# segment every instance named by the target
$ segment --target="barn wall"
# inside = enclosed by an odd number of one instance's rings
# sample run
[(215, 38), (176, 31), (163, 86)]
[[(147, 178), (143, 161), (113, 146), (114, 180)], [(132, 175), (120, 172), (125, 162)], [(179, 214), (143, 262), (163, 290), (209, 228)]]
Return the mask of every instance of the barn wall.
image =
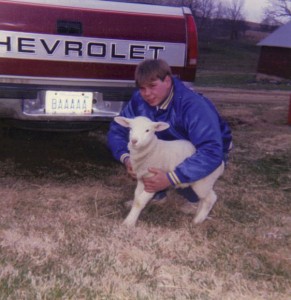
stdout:
[(257, 70), (259, 74), (260, 73), (269, 75), (273, 76), (277, 76), (282, 78), (291, 79), (291, 49), (289, 48), (272, 47), (262, 46)]

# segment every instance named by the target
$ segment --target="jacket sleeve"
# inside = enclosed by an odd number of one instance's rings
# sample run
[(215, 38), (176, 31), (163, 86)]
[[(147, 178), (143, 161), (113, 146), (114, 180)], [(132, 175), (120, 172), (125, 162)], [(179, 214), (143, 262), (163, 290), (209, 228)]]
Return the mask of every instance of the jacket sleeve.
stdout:
[(209, 105), (208, 101), (201, 96), (197, 95), (194, 101), (188, 101), (186, 105), (183, 107), (181, 115), (183, 117), (180, 122), (183, 122), (183, 126), (188, 135), (188, 139), (192, 142), (196, 149), (195, 153), (180, 164), (176, 168), (173, 172), (169, 172), (167, 175), (172, 184), (174, 185), (182, 183), (194, 182), (205, 177), (211, 173), (222, 163), (223, 157), (223, 147), (222, 136), (220, 127), (219, 116), (213, 105)]

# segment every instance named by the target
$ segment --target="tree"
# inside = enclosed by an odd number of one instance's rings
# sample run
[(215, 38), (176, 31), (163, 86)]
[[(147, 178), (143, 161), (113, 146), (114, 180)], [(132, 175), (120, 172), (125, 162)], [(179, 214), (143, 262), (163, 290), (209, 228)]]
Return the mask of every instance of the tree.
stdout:
[(268, 0), (269, 3), (264, 13), (266, 19), (273, 24), (284, 23), (290, 20), (291, 20), (291, 0)]
[(192, 0), (190, 7), (192, 11), (196, 21), (198, 30), (201, 34), (206, 33), (209, 31), (210, 23), (211, 25), (211, 20), (214, 16), (214, 14), (216, 7), (216, 1), (208, 0)]
[(230, 36), (231, 39), (238, 39), (241, 32), (246, 30), (246, 26), (244, 18), (243, 8), (245, 3), (245, 0), (231, 0), (229, 4), (226, 8), (226, 18), (229, 20)]

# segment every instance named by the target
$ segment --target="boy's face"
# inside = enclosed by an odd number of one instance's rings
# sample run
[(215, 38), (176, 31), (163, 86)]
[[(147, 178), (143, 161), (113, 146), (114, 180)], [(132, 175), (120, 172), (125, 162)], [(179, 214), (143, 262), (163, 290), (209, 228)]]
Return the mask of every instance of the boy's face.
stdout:
[(159, 79), (150, 82), (140, 86), (139, 88), (142, 98), (151, 106), (157, 106), (161, 104), (166, 98), (169, 94), (171, 89), (172, 83), (171, 77), (167, 75), (163, 81)]

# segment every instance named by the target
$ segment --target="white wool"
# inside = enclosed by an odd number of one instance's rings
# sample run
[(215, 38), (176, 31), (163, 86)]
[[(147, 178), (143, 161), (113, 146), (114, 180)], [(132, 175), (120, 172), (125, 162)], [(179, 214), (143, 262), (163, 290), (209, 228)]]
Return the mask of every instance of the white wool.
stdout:
[(132, 148), (131, 145), (128, 146), (130, 151), (130, 157), (132, 164), (133, 169), (136, 173), (138, 178), (148, 175), (148, 168), (151, 167), (159, 168), (165, 172), (174, 171), (175, 167), (179, 164), (183, 162), (186, 158), (192, 155), (196, 151), (193, 145), (188, 141), (184, 140), (168, 141), (160, 140), (155, 136), (154, 136), (149, 146), (140, 150)]
[[(186, 140), (182, 140), (166, 141), (158, 139), (155, 132), (167, 129), (170, 126), (164, 122), (154, 122), (145, 117), (138, 117), (131, 119), (120, 117), (115, 117), (115, 121), (121, 125), (130, 128), (128, 148), (130, 152), (130, 159), (133, 170), (137, 176), (137, 187), (135, 191), (135, 196), (133, 206), (129, 214), (124, 223), (129, 226), (134, 226), (141, 211), (150, 200), (154, 194), (144, 191), (144, 186), (142, 181), (142, 177), (153, 176), (148, 172), (148, 168), (152, 167), (160, 169), (166, 172), (174, 171), (177, 166), (190, 156), (195, 153), (196, 149), (192, 143)], [(214, 183), (223, 172), (224, 168), (223, 162), (215, 171), (206, 177), (198, 181), (181, 185), (182, 187), (191, 186), (198, 196), (200, 200), (199, 206), (194, 221), (196, 223), (200, 223), (204, 221), (216, 201), (217, 197), (213, 190)]]

